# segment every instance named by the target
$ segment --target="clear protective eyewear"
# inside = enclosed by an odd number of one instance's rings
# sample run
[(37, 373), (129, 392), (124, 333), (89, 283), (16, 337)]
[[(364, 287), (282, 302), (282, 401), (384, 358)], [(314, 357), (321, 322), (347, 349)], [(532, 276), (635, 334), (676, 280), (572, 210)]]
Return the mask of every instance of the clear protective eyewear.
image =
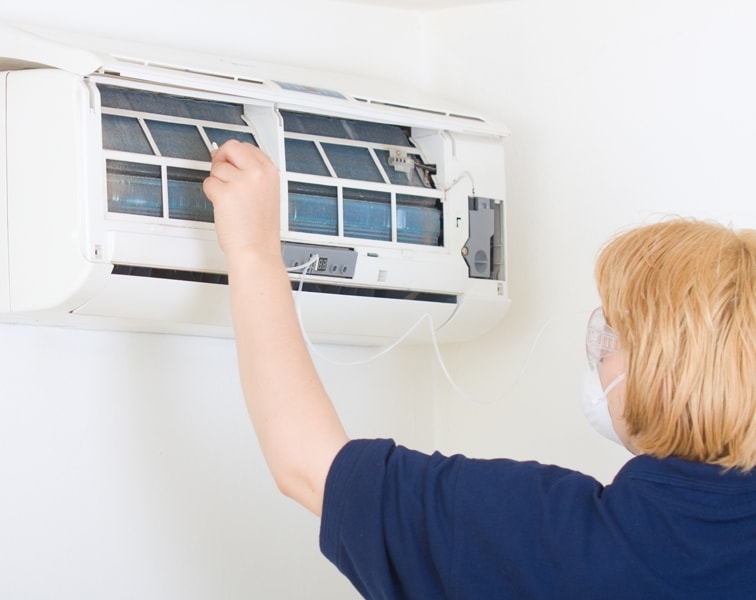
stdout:
[(586, 337), (586, 353), (589, 364), (596, 369), (603, 359), (619, 351), (620, 347), (618, 334), (606, 322), (602, 307), (598, 307), (592, 313), (588, 321)]

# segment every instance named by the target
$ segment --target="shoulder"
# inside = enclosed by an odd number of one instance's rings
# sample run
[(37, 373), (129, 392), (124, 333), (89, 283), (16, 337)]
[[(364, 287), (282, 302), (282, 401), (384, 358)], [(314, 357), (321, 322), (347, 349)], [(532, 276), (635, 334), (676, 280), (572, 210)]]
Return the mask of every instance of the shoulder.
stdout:
[(334, 460), (329, 473), (329, 482), (336, 486), (344, 481), (367, 476), (374, 477), (380, 473), (403, 478), (421, 475), (426, 478), (451, 478), (464, 477), (466, 485), (481, 482), (487, 486), (510, 485), (526, 485), (542, 492), (556, 485), (577, 485), (592, 488), (601, 487), (598, 481), (577, 471), (552, 465), (543, 464), (533, 461), (519, 461), (501, 458), (491, 459), (469, 458), (461, 454), (447, 455), (437, 452), (428, 454), (404, 447), (389, 439), (371, 439), (367, 440), (352, 440), (344, 446)]
[(431, 503), (434, 510), (440, 510), (456, 519), (469, 520), (499, 518), (509, 519), (512, 515), (556, 513), (564, 512), (572, 514), (581, 507), (591, 506), (602, 495), (604, 487), (594, 478), (574, 470), (532, 461), (469, 458), (463, 455), (426, 454), (397, 445), (391, 440), (353, 440), (344, 447), (334, 460), (326, 485), (326, 505), (341, 516), (346, 502), (361, 498), (359, 505), (366, 506), (368, 498), (382, 498), (384, 503), (400, 502), (403, 497), (409, 496), (413, 504)]

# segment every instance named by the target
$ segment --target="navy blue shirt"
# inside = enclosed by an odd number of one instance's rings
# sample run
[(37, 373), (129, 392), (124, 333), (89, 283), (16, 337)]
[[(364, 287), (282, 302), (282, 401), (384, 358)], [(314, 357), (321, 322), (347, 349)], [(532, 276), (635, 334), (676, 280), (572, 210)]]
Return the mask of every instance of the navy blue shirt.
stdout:
[(579, 472), (534, 462), (471, 459), (461, 456), (427, 455), (395, 445), (392, 440), (356, 440), (347, 444), (335, 459), (327, 478), (320, 535), (321, 551), (370, 599), (588, 599), (679, 599), (756, 600), (756, 475), (672, 458), (660, 460), (645, 455), (631, 459), (608, 487)]

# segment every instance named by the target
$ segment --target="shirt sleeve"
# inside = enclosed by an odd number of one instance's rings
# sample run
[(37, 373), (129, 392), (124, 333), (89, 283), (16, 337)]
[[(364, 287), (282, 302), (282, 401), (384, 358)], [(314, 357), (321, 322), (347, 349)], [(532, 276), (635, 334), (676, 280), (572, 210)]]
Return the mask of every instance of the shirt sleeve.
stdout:
[(458, 475), (458, 460), (435, 454), (430, 456), (395, 445), (392, 440), (356, 440), (347, 444), (335, 459), (327, 478), (320, 535), (321, 550), (366, 598), (434, 598), (451, 597), (447, 588), (454, 544), (453, 529), (454, 490)]

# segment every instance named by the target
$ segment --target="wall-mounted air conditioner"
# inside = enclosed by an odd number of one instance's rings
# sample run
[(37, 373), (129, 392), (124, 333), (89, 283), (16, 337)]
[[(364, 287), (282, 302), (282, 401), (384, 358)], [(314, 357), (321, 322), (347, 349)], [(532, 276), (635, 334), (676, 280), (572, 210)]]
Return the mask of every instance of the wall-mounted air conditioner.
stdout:
[[(247, 68), (222, 61), (214, 68), (161, 63), (141, 55), (120, 56), (80, 50), (9, 27), (1, 27), (0, 46), (0, 311), (5, 319), (63, 325), (214, 335), (231, 335), (224, 257), (216, 244), (212, 207), (201, 188), (209, 169), (211, 146), (233, 138), (261, 146), (281, 169), (282, 256), (291, 267), (319, 255), (315, 271), (291, 275), (306, 330), (314, 341), (369, 344), (394, 340), (427, 314), (441, 341), (470, 339), (490, 329), (509, 305), (505, 264), (504, 158), (503, 139), (507, 133), (478, 118), (351, 95), (326, 89), (257, 77)], [(419, 327), (415, 338), (427, 338), (427, 328)]]

